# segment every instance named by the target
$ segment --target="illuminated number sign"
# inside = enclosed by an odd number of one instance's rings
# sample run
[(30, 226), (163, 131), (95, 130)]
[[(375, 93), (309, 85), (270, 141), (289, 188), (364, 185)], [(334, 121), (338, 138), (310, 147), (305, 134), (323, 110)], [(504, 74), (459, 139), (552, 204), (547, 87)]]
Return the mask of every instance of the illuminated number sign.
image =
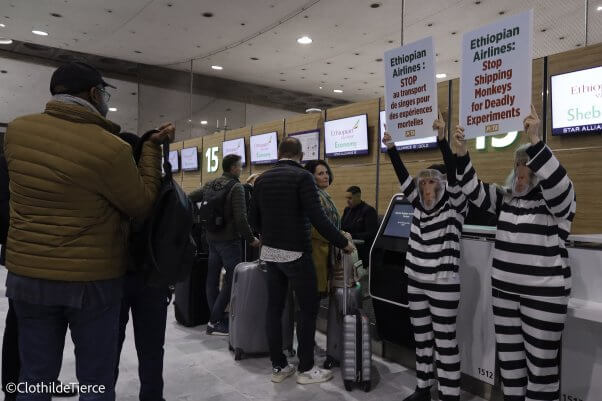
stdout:
[[(505, 136), (501, 137), (491, 137), (491, 147), (496, 148), (503, 148), (507, 147), (511, 145), (515, 142), (518, 137), (518, 131), (510, 131)], [(486, 136), (476, 137), (476, 150), (482, 150), (486, 149)]]
[(218, 157), (219, 147), (212, 147), (207, 149), (205, 156), (207, 160), (207, 172), (212, 173), (217, 171), (219, 166), (219, 162)]

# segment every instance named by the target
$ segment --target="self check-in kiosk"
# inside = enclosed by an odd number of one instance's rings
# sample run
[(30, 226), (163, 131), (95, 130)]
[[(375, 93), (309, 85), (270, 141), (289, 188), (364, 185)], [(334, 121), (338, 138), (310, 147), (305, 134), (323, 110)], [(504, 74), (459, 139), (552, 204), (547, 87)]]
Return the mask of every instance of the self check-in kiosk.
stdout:
[(412, 330), (410, 325), (407, 295), (407, 277), (404, 271), (404, 264), (413, 216), (413, 206), (401, 193), (392, 197), (370, 251), (369, 276), (369, 292), (372, 300), (378, 334), (381, 339), (403, 346), (414, 347)]

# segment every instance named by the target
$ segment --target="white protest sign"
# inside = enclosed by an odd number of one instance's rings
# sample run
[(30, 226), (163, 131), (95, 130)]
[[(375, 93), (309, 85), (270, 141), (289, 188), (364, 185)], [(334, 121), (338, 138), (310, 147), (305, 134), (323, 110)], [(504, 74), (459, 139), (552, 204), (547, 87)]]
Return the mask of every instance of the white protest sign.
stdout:
[(495, 135), (512, 131), (523, 131), (523, 119), (529, 115), (531, 100), (533, 10), (500, 20), (492, 24), (463, 35), (462, 65), (460, 103), (460, 125), (464, 126), (466, 139), (486, 135)]
[(395, 142), (414, 139), (432, 137), (433, 133), (432, 125), (437, 118), (437, 89), (435, 77), (435, 61), (432, 36), (396, 49), (388, 50), (384, 56), (385, 65), (386, 109), (387, 130)]

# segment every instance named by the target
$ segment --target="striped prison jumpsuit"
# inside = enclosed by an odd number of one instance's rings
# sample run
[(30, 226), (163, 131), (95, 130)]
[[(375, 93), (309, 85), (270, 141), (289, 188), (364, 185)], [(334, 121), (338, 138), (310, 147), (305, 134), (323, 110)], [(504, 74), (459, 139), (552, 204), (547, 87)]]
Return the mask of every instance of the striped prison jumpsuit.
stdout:
[(395, 148), (388, 151), (403, 192), (414, 207), (414, 212), (408, 249), (405, 262), (405, 271), (408, 276), (408, 297), (410, 316), (416, 347), (416, 364), (417, 388), (422, 389), (430, 387), (435, 382), (433, 352), (436, 360), (439, 395), (441, 401), (458, 401), (460, 397), (460, 356), (456, 335), (456, 324), (460, 295), (460, 281), (458, 273), (460, 253), (460, 240), (463, 224), (467, 211), (467, 201), (455, 179), (455, 157), (452, 153), (446, 140), (438, 141), (448, 172), (448, 185), (441, 199), (432, 210), (426, 211), (421, 203), (416, 181), (410, 177)]
[(542, 400), (560, 400), (559, 354), (566, 315), (571, 283), (571, 274), (565, 245), (576, 210), (576, 201), (572, 182), (551, 151), (542, 141), (526, 149), (530, 160), (527, 165), (540, 181), (533, 190), (523, 197), (505, 196), (498, 187), (481, 182), (477, 177), (468, 155), (457, 158), (458, 178), (468, 199), (478, 207), (498, 215), (495, 247), (493, 252), (492, 284), (493, 306), (498, 361), (501, 373), (505, 401)]

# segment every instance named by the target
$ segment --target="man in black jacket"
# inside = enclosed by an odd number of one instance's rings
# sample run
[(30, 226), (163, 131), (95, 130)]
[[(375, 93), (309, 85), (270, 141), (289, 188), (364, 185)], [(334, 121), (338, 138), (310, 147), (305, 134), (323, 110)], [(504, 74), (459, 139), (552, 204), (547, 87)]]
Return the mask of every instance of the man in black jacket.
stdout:
[(262, 237), (261, 260), (267, 262), (268, 295), (267, 334), (273, 368), (272, 381), (278, 384), (295, 373), (296, 368), (289, 364), (283, 352), (281, 318), (285, 304), (289, 280), (295, 295), (300, 310), (297, 326), (299, 344), (298, 349), (299, 362), (297, 383), (302, 384), (318, 383), (330, 380), (333, 373), (314, 366), (314, 355), (316, 319), (319, 306), (316, 272), (311, 257), (311, 224), (331, 243), (349, 253), (355, 248), (330, 222), (322, 208), (313, 176), (299, 164), (303, 154), (300, 141), (293, 137), (287, 137), (279, 146), (279, 161), (275, 167), (264, 173), (258, 178), (255, 184), (251, 207), (250, 220)]
[(347, 189), (346, 196), (348, 207), (345, 208), (341, 223), (341, 227), (343, 231), (350, 233), (354, 240), (361, 240), (365, 243), (358, 246), (358, 250), (359, 256), (363, 263), (364, 268), (367, 269), (369, 261), (369, 251), (373, 240), (378, 228), (378, 222), (377, 213), (375, 209), (362, 200), (361, 189), (356, 186), (352, 186)]

